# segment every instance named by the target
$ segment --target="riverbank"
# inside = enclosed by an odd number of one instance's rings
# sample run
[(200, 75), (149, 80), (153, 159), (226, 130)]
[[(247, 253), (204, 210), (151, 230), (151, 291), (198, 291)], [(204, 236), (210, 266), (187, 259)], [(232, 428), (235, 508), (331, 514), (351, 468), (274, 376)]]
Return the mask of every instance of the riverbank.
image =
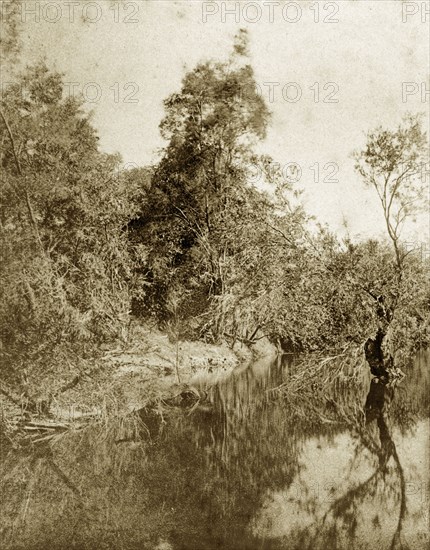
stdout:
[(241, 363), (245, 362), (252, 357), (252, 353), (244, 348), (238, 354), (225, 345), (213, 345), (198, 341), (181, 341), (177, 344), (166, 334), (156, 329), (135, 323), (131, 328), (126, 342), (119, 343), (115, 346), (104, 346), (103, 353), (98, 360), (97, 372), (60, 397), (57, 404), (56, 416), (76, 417), (85, 412), (99, 415), (106, 414), (126, 414), (161, 400), (169, 398), (191, 386), (200, 378), (205, 377), (215, 381), (228, 374)]
[(276, 348), (266, 341), (261, 341), (251, 347), (238, 343), (232, 349), (226, 343), (218, 345), (197, 341), (181, 341), (177, 343), (166, 334), (154, 328), (136, 322), (131, 325), (126, 339), (102, 347), (98, 356), (82, 364), (68, 365), (67, 373), (58, 378), (54, 373), (47, 373), (45, 379), (40, 381), (36, 402), (49, 405), (30, 412), (25, 397), (12, 401), (4, 394), (0, 394), (0, 404), (3, 430), (11, 434), (24, 430), (24, 435), (39, 436), (56, 427), (71, 426), (93, 419), (100, 420), (123, 416), (145, 407), (173, 399), (188, 391), (203, 380), (206, 385), (212, 385), (226, 377), (236, 368), (243, 368), (258, 357), (276, 355)]

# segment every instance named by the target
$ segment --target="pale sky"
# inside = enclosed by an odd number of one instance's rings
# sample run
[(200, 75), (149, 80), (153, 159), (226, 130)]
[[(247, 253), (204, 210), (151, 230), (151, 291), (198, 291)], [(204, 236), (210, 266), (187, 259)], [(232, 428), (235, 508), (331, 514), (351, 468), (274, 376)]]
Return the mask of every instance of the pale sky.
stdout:
[[(234, 35), (240, 27), (249, 29), (252, 62), (258, 84), (273, 113), (272, 125), (261, 149), (283, 165), (291, 162), (300, 164), (302, 172), (298, 186), (304, 189), (304, 200), (308, 211), (337, 231), (342, 232), (342, 222), (346, 218), (352, 235), (358, 237), (383, 235), (383, 220), (375, 194), (364, 190), (353, 170), (352, 151), (363, 145), (367, 130), (379, 125), (396, 127), (405, 111), (424, 112), (428, 121), (430, 97), (424, 93), (429, 89), (429, 15), (423, 10), (430, 2), (403, 2), (399, 0), (352, 0), (307, 2), (263, 1), (221, 2), (150, 0), (123, 2), (57, 2), (41, 2), (39, 22), (31, 12), (34, 2), (28, 1), (24, 35), (24, 58), (28, 63), (44, 56), (49, 66), (64, 71), (66, 82), (76, 82), (75, 92), (87, 91), (88, 107), (94, 110), (94, 123), (100, 134), (102, 148), (109, 152), (119, 151), (126, 162), (141, 165), (155, 162), (163, 145), (158, 128), (163, 112), (162, 100), (180, 88), (182, 76), (201, 60), (226, 58), (231, 50)], [(404, 236), (409, 240), (429, 241), (428, 218), (428, 214)], [(402, 97), (402, 88), (407, 81), (410, 94)], [(336, 103), (323, 101), (332, 98)], [(294, 101), (298, 91), (301, 97)]]

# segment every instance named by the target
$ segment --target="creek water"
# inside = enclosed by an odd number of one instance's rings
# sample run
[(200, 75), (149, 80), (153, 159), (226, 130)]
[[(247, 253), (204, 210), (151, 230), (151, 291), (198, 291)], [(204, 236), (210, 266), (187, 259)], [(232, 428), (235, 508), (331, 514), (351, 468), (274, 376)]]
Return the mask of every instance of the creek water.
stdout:
[(273, 362), (261, 360), (211, 387), (202, 381), (198, 390), (207, 394), (201, 402), (164, 409), (140, 411), (134, 418), (97, 426), (66, 436), (53, 443), (48, 456), (9, 457), (3, 467), (3, 494), (14, 495), (6, 499), (1, 534), (6, 548), (111, 548), (165, 550), (264, 550), (425, 549), (429, 547), (429, 353), (421, 352), (406, 370), (406, 377), (393, 388), (376, 383), (365, 372), (360, 387), (351, 389), (356, 406), (343, 409), (327, 398), (324, 407), (318, 399), (291, 399), (276, 388), (289, 380), (296, 368), (295, 358), (288, 355)]

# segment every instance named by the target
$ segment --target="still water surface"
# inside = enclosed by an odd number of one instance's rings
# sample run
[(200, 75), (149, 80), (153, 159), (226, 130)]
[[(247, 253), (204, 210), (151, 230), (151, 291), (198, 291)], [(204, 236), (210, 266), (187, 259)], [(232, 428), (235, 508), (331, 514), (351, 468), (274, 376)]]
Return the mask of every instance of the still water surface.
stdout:
[(345, 410), (334, 404), (289, 399), (275, 388), (289, 380), (295, 369), (295, 360), (287, 356), (273, 363), (262, 360), (210, 388), (202, 381), (198, 390), (207, 392), (207, 398), (198, 403), (155, 411), (141, 411), (137, 417), (111, 425), (101, 425), (58, 439), (49, 456), (7, 459), (8, 483), (1, 488), (16, 495), (7, 501), (1, 535), (8, 548), (115, 548), (153, 550), (280, 550), (427, 549), (429, 545), (429, 416), (428, 411), (429, 353), (420, 353), (407, 371), (407, 377), (393, 389), (375, 383), (364, 373), (361, 387), (352, 389), (358, 406)]

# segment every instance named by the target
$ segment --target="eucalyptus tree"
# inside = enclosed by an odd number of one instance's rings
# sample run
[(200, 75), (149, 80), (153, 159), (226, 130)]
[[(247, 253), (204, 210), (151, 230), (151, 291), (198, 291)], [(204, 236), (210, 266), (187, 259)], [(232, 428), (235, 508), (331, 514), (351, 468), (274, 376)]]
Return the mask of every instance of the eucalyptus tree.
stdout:
[(164, 103), (166, 112), (160, 126), (161, 132), (167, 143), (163, 156), (154, 173), (147, 203), (142, 212), (142, 241), (149, 243), (147, 258), (144, 262), (147, 268), (148, 278), (147, 303), (160, 317), (169, 307), (164, 302), (171, 291), (178, 295), (178, 286), (182, 289), (183, 301), (190, 315), (206, 311), (210, 299), (227, 295), (227, 271), (230, 260), (235, 254), (240, 241), (239, 234), (247, 223), (243, 216), (253, 216), (258, 209), (259, 198), (247, 185), (247, 175), (254, 156), (253, 145), (265, 136), (269, 113), (263, 99), (258, 93), (252, 68), (246, 61), (247, 39), (245, 33), (240, 33), (236, 40), (235, 48), (227, 62), (203, 62), (184, 76), (181, 90), (167, 98)]
[(392, 365), (394, 350), (390, 344), (392, 324), (397, 312), (404, 302), (412, 300), (410, 293), (416, 292), (417, 288), (410, 287), (416, 273), (410, 271), (416, 267), (407, 259), (412, 250), (407, 250), (401, 239), (405, 222), (414, 218), (418, 212), (428, 205), (426, 193), (428, 186), (426, 179), (426, 153), (428, 146), (427, 136), (421, 125), (420, 116), (407, 115), (396, 130), (388, 130), (381, 127), (369, 132), (365, 149), (355, 153), (356, 168), (366, 186), (374, 189), (381, 205), (388, 236), (393, 248), (394, 258), (386, 278), (391, 279), (391, 285), (366, 290), (375, 303), (375, 310), (380, 322), (376, 337), (368, 340), (366, 346), (366, 354), (373, 373), (384, 376)]

